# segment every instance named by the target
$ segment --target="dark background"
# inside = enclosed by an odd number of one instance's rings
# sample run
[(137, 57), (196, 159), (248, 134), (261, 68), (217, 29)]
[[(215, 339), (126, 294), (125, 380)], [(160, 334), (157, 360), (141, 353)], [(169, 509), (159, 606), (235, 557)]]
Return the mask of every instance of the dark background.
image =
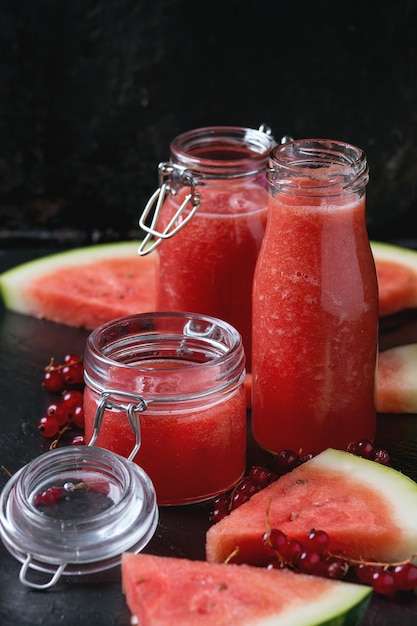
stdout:
[(326, 137), (351, 142), (366, 150), (372, 175), (368, 188), (368, 224), (371, 237), (385, 239), (417, 236), (417, 228), (411, 224), (417, 208), (417, 2), (413, 0), (352, 0), (345, 2), (318, 0), (0, 0), (0, 244), (6, 246), (36, 239), (74, 243), (138, 236), (137, 218), (150, 194), (157, 186), (157, 163), (168, 158), (170, 141), (180, 132), (207, 125), (231, 125), (257, 127), (264, 122), (271, 126), (276, 139), (287, 133), (295, 137)]

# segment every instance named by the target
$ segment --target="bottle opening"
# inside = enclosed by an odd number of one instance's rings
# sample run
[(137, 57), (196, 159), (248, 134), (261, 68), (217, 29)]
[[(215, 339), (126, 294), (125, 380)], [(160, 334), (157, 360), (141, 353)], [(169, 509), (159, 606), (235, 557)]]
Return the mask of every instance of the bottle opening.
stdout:
[(368, 166), (365, 154), (362, 149), (344, 142), (324, 139), (300, 139), (276, 146), (272, 151), (267, 169), (267, 179), (275, 188), (298, 195), (337, 195), (343, 193), (352, 193), (363, 190), (368, 182), (369, 176)]

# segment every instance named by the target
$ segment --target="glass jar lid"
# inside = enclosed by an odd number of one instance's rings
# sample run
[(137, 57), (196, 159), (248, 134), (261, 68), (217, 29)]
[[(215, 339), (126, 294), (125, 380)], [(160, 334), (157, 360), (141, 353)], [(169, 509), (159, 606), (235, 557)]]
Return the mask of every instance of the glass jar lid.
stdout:
[[(36, 458), (11, 477), (0, 495), (0, 530), (2, 540), (9, 552), (21, 562), (20, 579), (22, 583), (35, 588), (46, 588), (55, 584), (62, 575), (85, 575), (105, 570), (119, 564), (122, 552), (127, 551), (140, 552), (153, 537), (158, 521), (158, 511), (155, 492), (152, 482), (144, 470), (132, 462), (109, 451), (98, 447), (81, 446), (55, 449)], [(29, 569), (52, 574), (46, 583), (40, 583), (28, 580), (27, 575)]]

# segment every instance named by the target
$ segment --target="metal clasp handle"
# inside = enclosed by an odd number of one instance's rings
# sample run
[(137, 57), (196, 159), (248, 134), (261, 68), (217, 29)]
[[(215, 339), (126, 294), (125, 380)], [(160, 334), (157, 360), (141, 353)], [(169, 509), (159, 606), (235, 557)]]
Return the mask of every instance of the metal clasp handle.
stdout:
[(22, 584), (29, 587), (40, 590), (49, 588), (56, 584), (59, 579), (64, 571), (67, 564), (65, 563), (61, 563), (48, 581), (44, 583), (39, 583), (33, 582), (27, 579), (26, 575), (30, 566), (32, 562), (32, 555), (27, 553), (27, 556), (21, 567), (19, 575), (19, 579)]
[[(159, 187), (152, 195), (148, 201), (139, 219), (139, 225), (141, 229), (147, 233), (140, 245), (137, 252), (142, 256), (147, 254), (156, 248), (163, 240), (173, 236), (191, 220), (198, 208), (201, 202), (201, 196), (195, 189), (195, 182), (191, 174), (186, 170), (168, 162), (159, 163)], [(190, 187), (190, 193), (188, 193), (180, 206), (163, 231), (158, 230), (156, 226), (159, 217), (163, 202), (167, 193), (175, 193), (171, 185), (171, 178), (174, 171), (179, 173), (179, 181), (183, 184)], [(154, 212), (149, 226), (145, 223), (153, 209)], [(183, 217), (184, 211), (191, 206), (191, 210)]]
[[(95, 415), (93, 427), (93, 434), (87, 446), (93, 446), (97, 440), (103, 419), (105, 410), (111, 410), (113, 409), (125, 411), (132, 431), (135, 436), (135, 444), (133, 449), (128, 458), (131, 462), (136, 455), (140, 448), (141, 442), (141, 435), (139, 414), (147, 409), (147, 402), (140, 396), (127, 392), (112, 390), (106, 390), (101, 393)], [(109, 400), (111, 395), (120, 396), (125, 396), (129, 398), (134, 399), (137, 403), (131, 402), (127, 405), (120, 404)]]

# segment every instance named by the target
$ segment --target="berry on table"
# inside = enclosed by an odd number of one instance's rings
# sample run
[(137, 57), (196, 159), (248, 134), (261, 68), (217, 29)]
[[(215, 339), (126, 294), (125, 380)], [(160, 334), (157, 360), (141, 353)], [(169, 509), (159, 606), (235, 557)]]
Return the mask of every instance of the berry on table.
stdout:
[(39, 421), (38, 426), (38, 430), (44, 437), (49, 438), (53, 437), (58, 434), (59, 429), (59, 425), (58, 421), (52, 413), (51, 415), (46, 415), (42, 417)]
[(51, 368), (46, 371), (43, 378), (43, 383), (42, 383), (46, 390), (52, 392), (52, 393), (62, 391), (64, 382), (63, 381), (62, 371), (59, 369)]
[(74, 353), (69, 353), (64, 356), (63, 361), (58, 363), (52, 357), (45, 369), (42, 385), (47, 391), (56, 394), (61, 394), (60, 398), (49, 404), (44, 415), (38, 423), (38, 430), (45, 438), (57, 437), (51, 444), (52, 449), (56, 447), (64, 434), (73, 427), (84, 429), (83, 391), (84, 383), (83, 377), (84, 373), (82, 357)]

